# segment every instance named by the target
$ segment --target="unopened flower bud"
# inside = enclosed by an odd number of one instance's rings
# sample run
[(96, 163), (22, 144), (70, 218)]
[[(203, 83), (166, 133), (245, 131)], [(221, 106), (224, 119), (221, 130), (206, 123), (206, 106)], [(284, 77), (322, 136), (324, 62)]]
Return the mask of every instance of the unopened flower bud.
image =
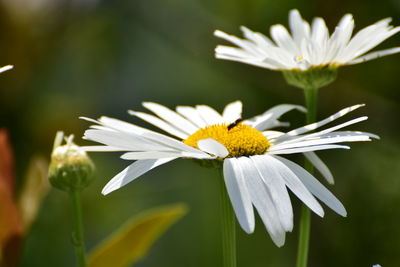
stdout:
[(66, 139), (66, 145), (61, 145), (63, 133), (59, 131), (56, 136), (55, 145), (51, 157), (51, 161), (49, 169), (49, 179), (52, 186), (64, 191), (72, 191), (76, 190), (80, 191), (89, 185), (92, 180), (92, 174), (94, 170), (94, 165), (91, 160), (83, 150), (72, 142), (73, 134)]

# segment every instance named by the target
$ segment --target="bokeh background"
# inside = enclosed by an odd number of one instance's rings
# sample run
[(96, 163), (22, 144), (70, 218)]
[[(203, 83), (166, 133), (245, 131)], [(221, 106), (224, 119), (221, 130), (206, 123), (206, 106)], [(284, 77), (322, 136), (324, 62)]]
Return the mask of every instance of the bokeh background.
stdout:
[[(15, 69), (0, 75), (0, 126), (8, 128), (16, 157), (17, 177), (22, 178), (29, 158), (38, 153), (49, 157), (54, 136), (57, 130), (75, 134), (77, 144), (90, 144), (80, 138), (89, 124), (77, 118), (81, 116), (96, 117), (106, 115), (130, 121), (148, 127), (145, 123), (129, 116), (127, 109), (143, 110), (141, 101), (156, 101), (173, 108), (177, 105), (208, 104), (220, 110), (229, 102), (239, 99), (244, 103), (244, 117), (253, 116), (276, 104), (285, 103), (303, 104), (302, 92), (286, 84), (280, 73), (242, 64), (214, 59), (213, 50), (216, 45), (224, 42), (211, 35), (216, 28), (238, 35), (240, 24), (267, 34), (269, 25), (280, 23), (286, 25), (289, 9), (298, 8), (307, 21), (318, 15), (324, 17), (331, 31), (342, 16), (348, 12), (354, 14), (357, 30), (385, 17), (393, 17), (393, 25), (400, 25), (400, 0), (350, 0), (323, 1), (219, 0), (121, 0), (117, 1), (85, 0), (0, 0), (0, 65), (13, 64)], [(327, 208), (323, 219), (314, 216), (310, 252), (310, 266), (370, 266), (379, 262), (383, 267), (399, 266), (400, 260), (400, 125), (399, 54), (358, 65), (341, 68), (337, 81), (320, 91), (319, 119), (350, 105), (367, 102), (367, 106), (345, 118), (368, 115), (371, 119), (350, 128), (374, 132), (382, 136), (380, 141), (352, 145), (352, 151), (331, 151), (319, 153), (332, 170), (336, 178), (336, 185), (329, 187), (348, 209), (348, 218), (341, 218)], [(202, 168), (191, 161), (178, 160), (154, 170), (120, 190), (107, 196), (100, 195), (101, 189), (109, 179), (128, 164), (115, 153), (90, 154), (97, 166), (95, 183), (82, 194), (87, 244), (89, 249), (133, 215), (149, 208), (170, 203), (183, 202), (188, 204), (190, 212), (161, 238), (138, 267), (221, 266), (218, 175), (214, 170)], [(24, 243), (21, 266), (50, 266), (67, 267), (75, 265), (70, 238), (71, 219), (67, 195), (54, 189), (47, 195), (37, 220)], [(238, 229), (238, 265), (255, 267), (268, 266), (294, 266), (297, 241), (297, 228), (289, 235), (284, 248), (276, 248), (258, 218), (255, 234), (249, 235)], [(400, 34), (383, 43), (379, 48), (400, 46)], [(294, 112), (285, 117), (299, 127), (305, 118)], [(299, 208), (297, 199), (292, 197), (295, 208), (295, 226), (298, 226)]]

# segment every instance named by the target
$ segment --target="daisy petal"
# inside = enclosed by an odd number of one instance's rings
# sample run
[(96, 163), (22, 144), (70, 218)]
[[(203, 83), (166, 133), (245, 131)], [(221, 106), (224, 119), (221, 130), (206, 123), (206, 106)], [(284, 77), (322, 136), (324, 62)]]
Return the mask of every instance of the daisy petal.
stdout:
[(315, 151), (321, 150), (338, 149), (350, 149), (350, 147), (349, 146), (339, 145), (331, 144), (333, 145), (320, 145), (310, 146), (300, 147), (286, 148), (280, 149), (273, 147), (269, 149), (268, 154), (276, 155), (283, 154), (288, 154), (301, 153)]
[(348, 63), (349, 65), (356, 64), (364, 62), (375, 59), (381, 57), (393, 54), (398, 53), (400, 52), (400, 47), (394, 47), (396, 48), (392, 48), (374, 52), (370, 53), (360, 57), (353, 60)]
[(122, 132), (113, 131), (105, 130), (98, 130), (90, 129), (85, 131), (83, 138), (84, 139), (95, 141), (112, 147), (119, 147), (122, 151), (125, 150), (168, 150), (168, 147), (164, 145), (155, 143), (143, 137), (136, 135), (130, 135), (126, 133)]
[(305, 147), (309, 146), (326, 145), (346, 142), (367, 141), (371, 141), (370, 137), (366, 135), (351, 135), (343, 136), (335, 135), (335, 132), (329, 133), (321, 135), (320, 134), (311, 136), (311, 134), (307, 136), (303, 136), (289, 140), (289, 141), (276, 144), (269, 150), (272, 151), (286, 149)]
[(284, 179), (285, 183), (290, 190), (306, 205), (314, 212), (318, 215), (322, 217), (324, 216), (324, 212), (321, 206), (318, 202), (313, 196), (302, 182), (298, 176), (292, 171), (286, 163), (287, 159), (286, 161), (279, 160), (277, 156), (269, 157), (270, 163), (279, 174)]
[(264, 131), (262, 132), (265, 137), (270, 141), (268, 142), (272, 142), (275, 139), (285, 134), (283, 132), (268, 130), (270, 131)]
[(208, 139), (203, 139), (198, 141), (197, 146), (198, 144), (199, 149), (220, 158), (224, 158), (229, 155), (229, 152), (224, 145), (223, 145), (214, 139), (210, 138), (206, 138)]
[(197, 105), (196, 108), (202, 118), (207, 124), (208, 125), (212, 125), (217, 124), (225, 122), (224, 121), (223, 117), (216, 111), (212, 108), (208, 106), (204, 105)]
[(245, 182), (245, 178), (236, 158), (231, 158), (224, 160), (223, 168), (225, 185), (238, 221), (244, 231), (251, 234), (254, 230), (255, 224), (254, 212), (247, 186)]
[(203, 120), (198, 112), (195, 108), (187, 106), (177, 106), (176, 109), (177, 112), (182, 115), (187, 119), (200, 128), (206, 127), (207, 125), (207, 123)]
[[(102, 116), (99, 121), (100, 122), (94, 121), (96, 123), (100, 123), (107, 127), (120, 131), (135, 135), (138, 135), (147, 139), (153, 142), (153, 143), (160, 144), (164, 147), (168, 147), (172, 150), (185, 151), (195, 153), (205, 154), (204, 153), (192, 147), (186, 145), (180, 141), (167, 136), (144, 128), (128, 123), (115, 119)], [(163, 151), (163, 149), (158, 149), (158, 151)]]
[(274, 203), (283, 227), (284, 227), (285, 231), (292, 231), (293, 227), (293, 211), (289, 195), (287, 191), (285, 183), (279, 172), (275, 171), (273, 159), (271, 161), (271, 156), (265, 155), (261, 156), (254, 156), (250, 157), (258, 171), (270, 193), (272, 199)]
[(196, 153), (185, 152), (171, 151), (139, 151), (137, 152), (128, 152), (121, 155), (121, 158), (127, 160), (136, 160), (151, 159), (172, 158), (170, 157), (179, 158), (184, 157), (200, 159), (210, 159), (214, 158), (206, 154), (202, 155), (200, 155)]
[(262, 220), (265, 225), (267, 230), (275, 244), (279, 247), (283, 246), (285, 239), (285, 232), (281, 224), (278, 213), (277, 213), (274, 202), (273, 202), (269, 193), (252, 161), (246, 157), (240, 157), (237, 162), (240, 166), (242, 170), (249, 193), (253, 204), (257, 210)]
[(243, 123), (247, 124), (256, 129), (262, 131), (266, 129), (271, 127), (276, 121), (276, 119), (280, 118), (282, 115), (292, 110), (296, 109), (302, 112), (306, 112), (306, 109), (304, 107), (297, 105), (284, 104), (273, 107), (262, 114), (254, 117), (243, 122)]
[(240, 28), (242, 31), (244, 35), (244, 37), (252, 41), (258, 45), (259, 47), (266, 46), (275, 46), (275, 45), (269, 38), (262, 34), (257, 32), (254, 32), (247, 28), (248, 27), (241, 26)]
[(150, 102), (145, 102), (144, 101), (143, 106), (148, 109), (155, 113), (156, 115), (170, 124), (189, 135), (197, 131), (198, 127), (195, 126), (190, 122), (178, 114), (166, 107), (162, 105), (156, 103)]
[(102, 195), (106, 195), (118, 189), (156, 167), (166, 163), (175, 159), (176, 158), (165, 158), (163, 159), (153, 159), (139, 160), (133, 163), (126, 168), (121, 172), (111, 179), (102, 190)]
[(299, 49), (295, 42), (293, 40), (288, 32), (285, 27), (279, 24), (271, 26), (271, 36), (276, 43), (277, 43), (279, 47), (283, 48), (287, 51), (291, 53), (292, 56), (296, 56), (300, 54)]
[(307, 22), (302, 19), (300, 14), (298, 10), (295, 9), (290, 11), (289, 16), (289, 23), (290, 29), (294, 39), (299, 46), (301, 42), (303, 39), (307, 39), (306, 40), (310, 38), (310, 26)]
[(240, 101), (236, 101), (227, 105), (224, 110), (222, 115), (225, 122), (228, 123), (232, 123), (241, 118), (242, 114), (242, 102)]
[(305, 156), (312, 164), (323, 176), (330, 184), (334, 184), (334, 180), (333, 176), (331, 172), (325, 163), (313, 152), (307, 152), (303, 153)]
[(141, 119), (171, 134), (180, 138), (185, 139), (189, 136), (188, 134), (176, 128), (170, 124), (152, 115), (141, 112), (137, 112), (129, 110), (128, 113)]
[(314, 130), (331, 122), (347, 114), (348, 113), (357, 109), (364, 106), (364, 104), (358, 104), (360, 105), (356, 105), (346, 108), (345, 108), (334, 114), (323, 120), (298, 128), (287, 133), (289, 135), (298, 135)]
[(245, 58), (237, 57), (237, 55), (234, 56), (221, 54), (216, 51), (217, 54), (215, 55), (217, 59), (221, 59), (234, 61), (252, 65), (263, 68), (273, 69), (276, 70), (280, 69), (284, 69), (285, 67), (284, 65), (274, 60), (268, 59), (270, 58), (264, 58), (264, 56), (262, 61), (255, 60), (250, 58)]
[(11, 65), (7, 65), (0, 68), (0, 73), (7, 71), (13, 68), (15, 66)]
[(342, 203), (327, 189), (315, 178), (309, 173), (301, 167), (295, 163), (279, 156), (274, 156), (286, 165), (292, 171), (296, 174), (301, 181), (307, 188), (311, 193), (333, 210), (340, 215), (344, 217), (348, 214), (347, 213)]
[(80, 147), (83, 151), (90, 152), (111, 152), (124, 151), (128, 151), (131, 150), (127, 148), (125, 149), (117, 147), (109, 146), (105, 145), (103, 146), (84, 146)]
[(245, 50), (250, 51), (254, 53), (256, 53), (258, 52), (256, 46), (248, 41), (235, 37), (237, 36), (230, 35), (224, 32), (217, 30), (215, 31), (214, 32), (214, 36), (224, 39), (244, 49)]

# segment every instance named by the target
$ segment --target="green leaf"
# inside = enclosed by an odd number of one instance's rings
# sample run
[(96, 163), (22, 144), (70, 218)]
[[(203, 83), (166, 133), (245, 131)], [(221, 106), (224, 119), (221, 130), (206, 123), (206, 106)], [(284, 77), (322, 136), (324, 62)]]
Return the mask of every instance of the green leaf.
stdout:
[(132, 218), (125, 224), (113, 233), (96, 248), (92, 252), (88, 258), (88, 267), (123, 267), (131, 265), (146, 256), (147, 253), (154, 242), (174, 223), (187, 213), (187, 207), (183, 204), (177, 204), (169, 206), (163, 207), (150, 210)]

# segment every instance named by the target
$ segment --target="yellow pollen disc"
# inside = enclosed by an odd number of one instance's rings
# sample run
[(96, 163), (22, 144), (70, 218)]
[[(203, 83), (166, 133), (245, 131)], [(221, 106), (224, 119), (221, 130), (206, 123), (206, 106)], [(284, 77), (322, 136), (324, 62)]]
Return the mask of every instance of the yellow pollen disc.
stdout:
[(270, 146), (268, 139), (259, 131), (245, 124), (237, 123), (239, 124), (221, 124), (208, 126), (197, 131), (183, 141), (186, 144), (193, 147), (198, 148), (197, 143), (200, 140), (210, 138), (214, 139), (225, 146), (229, 152), (228, 157), (233, 157), (257, 155), (264, 154)]

